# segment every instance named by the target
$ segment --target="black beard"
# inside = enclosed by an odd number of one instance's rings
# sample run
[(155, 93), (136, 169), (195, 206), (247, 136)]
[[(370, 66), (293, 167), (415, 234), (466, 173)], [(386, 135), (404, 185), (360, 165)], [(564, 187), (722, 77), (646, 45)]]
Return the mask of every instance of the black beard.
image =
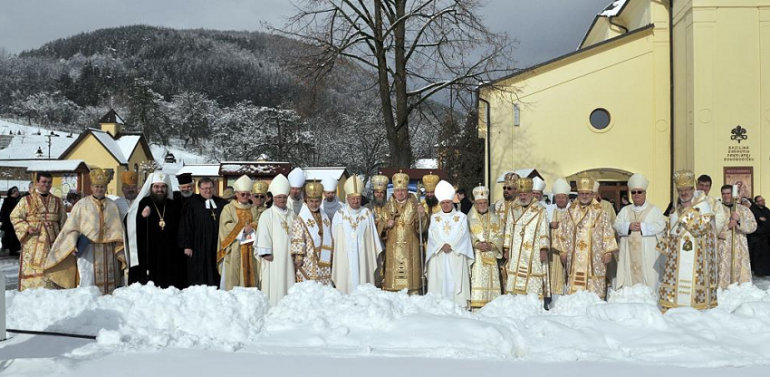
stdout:
[(151, 196), (151, 200), (157, 204), (162, 204), (165, 199), (166, 195), (161, 193), (155, 194), (157, 193), (152, 193)]
[(438, 205), (438, 199), (434, 196), (432, 197), (425, 197), (425, 201), (428, 206), (431, 207)]
[(384, 206), (387, 202), (387, 200), (383, 199), (373, 198), (372, 201), (373, 205), (379, 207)]

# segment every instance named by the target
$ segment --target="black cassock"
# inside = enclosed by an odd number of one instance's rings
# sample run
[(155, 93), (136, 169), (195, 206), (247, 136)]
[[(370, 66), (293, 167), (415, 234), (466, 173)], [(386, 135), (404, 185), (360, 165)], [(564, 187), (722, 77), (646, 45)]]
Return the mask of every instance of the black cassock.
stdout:
[[(180, 203), (174, 200), (164, 199), (163, 203), (154, 204), (149, 196), (140, 200), (136, 219), (137, 247), (139, 266), (129, 268), (129, 283), (139, 282), (143, 285), (152, 280), (156, 286), (164, 288), (172, 286), (182, 289), (187, 287), (187, 278), (186, 257), (183, 252), (178, 246), (177, 241), (181, 210)], [(152, 209), (149, 217), (145, 218), (141, 216), (141, 212), (148, 206)], [(161, 214), (163, 218), (164, 226), (160, 227)]]
[(179, 230), (179, 247), (183, 250), (188, 248), (193, 250), (192, 257), (188, 258), (187, 265), (188, 285), (202, 285), (219, 286), (220, 277), (217, 268), (216, 259), (218, 248), (218, 227), (221, 210), (229, 202), (218, 197), (211, 197), (217, 208), (206, 208), (206, 200), (199, 193), (185, 200), (183, 207)]
[[(748, 235), (749, 248), (751, 264), (752, 269), (756, 275), (763, 276), (770, 275), (770, 210), (766, 207), (760, 208), (755, 203), (750, 208), (757, 221), (757, 228), (755, 232)], [(765, 218), (765, 221), (760, 220), (760, 218)]]

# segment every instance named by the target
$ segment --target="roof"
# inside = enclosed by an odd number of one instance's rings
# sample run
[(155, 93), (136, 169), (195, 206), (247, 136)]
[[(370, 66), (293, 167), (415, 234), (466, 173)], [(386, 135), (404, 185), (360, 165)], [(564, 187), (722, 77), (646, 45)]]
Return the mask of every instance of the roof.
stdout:
[(594, 44), (588, 47), (574, 51), (539, 64), (534, 65), (528, 68), (520, 70), (516, 72), (499, 78), (494, 80), (487, 81), (479, 85), (479, 89), (482, 87), (487, 86), (519, 76), (547, 66), (580, 54), (605, 46), (614, 42), (632, 37), (654, 28), (654, 24), (650, 24), (646, 26), (604, 41), (600, 43)]
[(291, 169), (291, 164), (287, 162), (257, 162), (245, 161), (241, 162), (235, 161), (229, 161), (220, 163), (219, 175), (224, 176), (233, 176), (246, 175), (256, 177), (273, 177), (279, 174), (287, 175)]
[(116, 138), (104, 130), (89, 128), (78, 136), (78, 137), (65, 151), (60, 154), (60, 158), (66, 156), (89, 135), (93, 135), (99, 142), (113, 157), (120, 165), (127, 165), (130, 158), (137, 145), (142, 145), (143, 148), (146, 148), (146, 153), (151, 155), (152, 152), (142, 134), (134, 133), (119, 133)]
[(423, 159), (417, 159), (414, 164), (415, 168), (420, 169), (437, 169), (438, 167), (438, 160), (434, 158), (425, 158)]
[(126, 124), (123, 120), (117, 113), (114, 109), (110, 109), (107, 114), (104, 115), (99, 121), (99, 123), (107, 123)]
[(350, 175), (345, 167), (308, 167), (303, 169), (304, 173), (307, 180), (316, 181), (321, 181), (325, 177), (329, 176), (339, 181), (343, 176), (347, 177), (351, 176)]
[(74, 172), (81, 168), (85, 168), (86, 170), (90, 170), (83, 160), (45, 160), (37, 159), (35, 160), (0, 160), (0, 167), (13, 167), (26, 168), (28, 172)]
[(97, 139), (120, 164), (128, 164), (128, 158), (124, 155), (123, 150), (117, 140), (113, 138), (111, 134), (101, 130), (89, 129), (90, 133)]
[[(11, 121), (0, 120), (0, 135), (6, 143), (4, 148), (0, 147), (0, 159), (12, 159), (16, 160), (33, 159), (38, 159), (37, 152), (39, 147), (45, 157), (48, 157), (48, 145), (49, 139), (48, 135), (59, 135), (50, 137), (50, 159), (57, 159), (76, 141), (76, 137), (68, 137), (69, 133), (62, 131), (53, 131), (43, 128), (18, 124)], [(9, 135), (12, 131), (14, 135)], [(21, 131), (21, 135), (17, 134)]]
[(577, 50), (580, 50), (585, 43), (588, 37), (599, 19), (603, 17), (609, 18), (611, 23), (612, 17), (617, 17), (625, 8), (629, 1), (630, 0), (615, 0), (606, 7), (599, 13), (595, 17), (591, 24), (585, 33), (583, 38), (578, 46)]
[(220, 164), (192, 164), (190, 165), (186, 165), (177, 171), (177, 175), (185, 173), (189, 173), (196, 177), (212, 177), (219, 176)]
[(124, 157), (128, 160), (135, 149), (141, 138), (141, 134), (119, 134), (115, 140)]
[(544, 179), (536, 169), (532, 168), (528, 168), (524, 169), (519, 169), (505, 172), (497, 178), (497, 183), (503, 183), (505, 180), (505, 176), (510, 173), (514, 172), (520, 177), (532, 178), (537, 177)]

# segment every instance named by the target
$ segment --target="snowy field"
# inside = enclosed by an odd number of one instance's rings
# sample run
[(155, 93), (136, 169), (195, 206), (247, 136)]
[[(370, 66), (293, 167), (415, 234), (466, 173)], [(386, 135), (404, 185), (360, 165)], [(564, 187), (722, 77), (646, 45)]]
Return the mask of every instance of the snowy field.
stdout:
[(596, 376), (637, 376), (674, 372), (677, 376), (766, 375), (770, 364), (770, 294), (763, 279), (764, 290), (750, 284), (734, 286), (720, 293), (720, 307), (702, 312), (683, 307), (661, 315), (652, 292), (643, 285), (615, 292), (607, 303), (586, 292), (560, 298), (548, 313), (535, 297), (503, 296), (477, 313), (470, 313), (436, 296), (411, 297), (403, 293), (387, 293), (366, 285), (349, 296), (311, 282), (296, 285), (276, 307), (269, 308), (266, 298), (256, 289), (236, 289), (228, 293), (205, 287), (193, 287), (183, 291), (136, 285), (118, 290), (111, 296), (100, 296), (96, 289), (6, 292), (8, 328), (97, 335), (96, 341), (40, 336), (18, 335), (0, 344), (0, 376), (40, 376), (45, 375), (100, 376), (109, 370), (110, 376), (163, 375), (209, 375), (233, 372), (278, 373), (292, 375), (449, 375), (573, 373)]

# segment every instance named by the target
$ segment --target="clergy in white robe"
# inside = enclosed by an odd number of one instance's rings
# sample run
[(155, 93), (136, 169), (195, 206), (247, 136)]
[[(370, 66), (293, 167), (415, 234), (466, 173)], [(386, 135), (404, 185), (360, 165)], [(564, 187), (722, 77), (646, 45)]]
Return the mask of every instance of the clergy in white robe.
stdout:
[(657, 251), (657, 243), (665, 230), (666, 220), (661, 210), (646, 200), (646, 194), (649, 182), (643, 175), (636, 173), (629, 179), (628, 186), (633, 204), (623, 207), (615, 220), (614, 227), (619, 239), (619, 249), (616, 288), (628, 287), (638, 284), (644, 284), (657, 292), (659, 284), (659, 277), (663, 270), (664, 256)]
[(330, 219), (326, 215), (320, 208), (322, 197), (322, 188), (319, 182), (306, 182), (304, 194), (306, 201), (294, 222), (291, 234), (291, 254), (294, 259), (296, 273), (295, 277), (297, 282), (313, 280), (325, 285), (330, 285), (333, 245)]
[(271, 305), (275, 305), (287, 294), (288, 290), (295, 282), (294, 265), (290, 252), (290, 240), (291, 228), (294, 222), (294, 213), (286, 207), (289, 191), (289, 182), (283, 175), (279, 174), (271, 182), (269, 190), (273, 195), (273, 206), (261, 214), (257, 228), (257, 239), (255, 243), (255, 252), (260, 261), (260, 290), (266, 294)]
[(304, 186), (306, 179), (304, 171), (301, 168), (297, 167), (290, 172), (288, 176), (288, 180), (290, 188), (288, 197), (287, 198), (287, 208), (291, 210), (294, 214), (294, 216), (298, 216), (304, 202), (303, 194)]
[(549, 226), (549, 238), (551, 241), (551, 251), (549, 255), (550, 261), (550, 280), (552, 297), (557, 297), (564, 294), (566, 287), (565, 274), (565, 268), (561, 258), (557, 250), (553, 248), (554, 239), (561, 222), (570, 214), (568, 213), (571, 203), (569, 200), (569, 194), (571, 190), (571, 186), (565, 179), (560, 177), (554, 181), (552, 190), (553, 196), (553, 203), (546, 206), (546, 214), (548, 218)]
[(375, 273), (378, 257), (383, 250), (379, 237), (373, 214), (370, 209), (361, 206), (361, 198), (364, 185), (360, 176), (354, 175), (346, 181), (345, 188), (347, 205), (343, 206), (334, 217), (332, 224), (334, 251), (332, 270), (332, 280), (335, 287), (342, 293), (350, 293), (360, 285), (367, 284), (375, 284)]
[(747, 283), (752, 281), (751, 267), (749, 257), (749, 249), (747, 235), (756, 231), (757, 227), (756, 219), (749, 209), (733, 200), (738, 198), (738, 186), (723, 185), (721, 189), (722, 202), (728, 214), (727, 223), (718, 237), (719, 273), (719, 286), (723, 289), (734, 283)]
[(426, 264), (427, 270), (428, 292), (440, 295), (454, 302), (464, 308), (468, 308), (471, 297), (470, 280), (470, 267), (475, 258), (470, 236), (469, 227), (466, 215), (456, 210), (452, 201), (455, 191), (451, 184), (442, 180), (436, 187), (436, 195), (441, 207), (441, 212), (432, 215), (428, 233), (427, 259)]
[(337, 192), (338, 180), (330, 176), (327, 176), (322, 179), (321, 183), (323, 187), (323, 200), (321, 204), (321, 210), (324, 211), (331, 222), (336, 214), (344, 205), (337, 199)]

